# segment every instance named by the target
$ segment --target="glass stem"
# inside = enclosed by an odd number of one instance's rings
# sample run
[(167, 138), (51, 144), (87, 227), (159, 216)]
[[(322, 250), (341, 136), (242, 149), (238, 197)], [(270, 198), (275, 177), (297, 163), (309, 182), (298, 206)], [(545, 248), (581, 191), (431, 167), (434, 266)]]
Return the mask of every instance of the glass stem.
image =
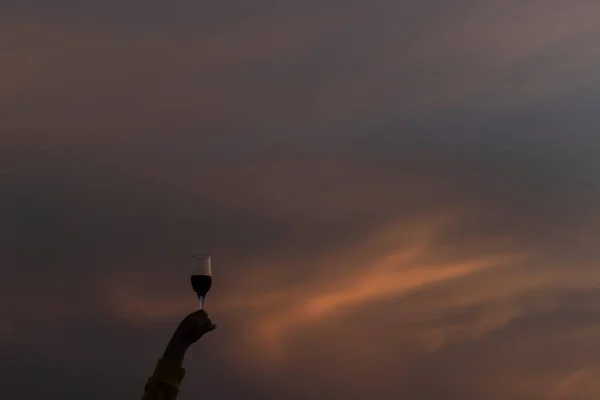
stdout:
[(198, 296), (199, 306), (199, 310), (203, 310), (204, 308), (204, 296)]

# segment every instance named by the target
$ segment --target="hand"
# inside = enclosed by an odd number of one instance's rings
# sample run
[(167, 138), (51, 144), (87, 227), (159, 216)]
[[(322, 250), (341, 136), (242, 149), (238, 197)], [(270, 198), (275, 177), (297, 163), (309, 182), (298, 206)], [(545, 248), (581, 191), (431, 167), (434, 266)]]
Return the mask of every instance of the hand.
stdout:
[(190, 314), (180, 323), (173, 336), (172, 341), (175, 340), (180, 344), (186, 347), (189, 347), (207, 333), (216, 329), (216, 325), (214, 325), (204, 310), (199, 310)]
[(189, 347), (207, 333), (216, 329), (216, 326), (212, 322), (205, 311), (200, 310), (190, 314), (179, 324), (172, 337), (163, 356), (163, 359), (169, 359), (180, 364), (182, 363), (185, 353)]

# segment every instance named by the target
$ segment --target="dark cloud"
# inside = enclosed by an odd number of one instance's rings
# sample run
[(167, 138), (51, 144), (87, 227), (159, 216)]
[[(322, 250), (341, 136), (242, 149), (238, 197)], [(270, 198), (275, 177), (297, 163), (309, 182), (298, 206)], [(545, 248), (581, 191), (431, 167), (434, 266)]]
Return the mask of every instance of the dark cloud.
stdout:
[(600, 167), (598, 160), (596, 6), (587, 3), (535, 2), (525, 5), (461, 2), (449, 6), (436, 2), (381, 2), (376, 6), (336, 2), (265, 3), (203, 5), (182, 1), (168, 7), (152, 2), (58, 3), (50, 10), (35, 2), (5, 3), (0, 48), (5, 55), (0, 93), (0, 252), (4, 279), (0, 283), (0, 345), (5, 356), (0, 366), (8, 392), (29, 400), (60, 392), (66, 398), (136, 397), (177, 320), (195, 306), (187, 282), (188, 254), (201, 250), (214, 255), (215, 284), (207, 302), (220, 329), (190, 354), (182, 397), (269, 399), (585, 399), (597, 397), (600, 366), (597, 352), (598, 242), (600, 234)]

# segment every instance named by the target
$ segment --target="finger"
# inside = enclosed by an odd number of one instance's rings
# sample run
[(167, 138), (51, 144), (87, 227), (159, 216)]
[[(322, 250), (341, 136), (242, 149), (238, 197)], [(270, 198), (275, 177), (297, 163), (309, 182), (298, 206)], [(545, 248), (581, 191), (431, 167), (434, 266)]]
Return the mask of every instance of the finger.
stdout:
[(204, 310), (198, 310), (189, 315), (192, 316), (196, 318), (199, 317), (203, 318), (207, 318), (208, 316), (207, 312)]
[(198, 326), (208, 330), (214, 330), (216, 326), (210, 319), (205, 319), (207, 320), (202, 321)]
[(208, 315), (202, 310), (200, 310), (193, 313), (188, 316), (188, 320), (196, 324), (202, 324), (209, 319)]
[(195, 316), (190, 322), (198, 328), (203, 329), (207, 329), (213, 325), (211, 320), (209, 317)]

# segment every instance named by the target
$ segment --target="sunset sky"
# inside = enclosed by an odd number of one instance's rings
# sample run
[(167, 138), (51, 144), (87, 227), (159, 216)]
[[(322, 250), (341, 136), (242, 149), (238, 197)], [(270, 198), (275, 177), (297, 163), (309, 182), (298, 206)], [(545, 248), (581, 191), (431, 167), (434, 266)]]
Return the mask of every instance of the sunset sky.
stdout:
[(598, 400), (600, 389), (600, 2), (581, 0), (371, 0), (144, 1), (136, 0), (5, 0), (0, 3), (0, 385), (6, 399), (136, 399), (177, 322), (197, 306), (189, 281), (192, 252), (212, 254), (214, 281), (205, 306), (218, 328), (189, 351), (180, 399), (313, 400)]

